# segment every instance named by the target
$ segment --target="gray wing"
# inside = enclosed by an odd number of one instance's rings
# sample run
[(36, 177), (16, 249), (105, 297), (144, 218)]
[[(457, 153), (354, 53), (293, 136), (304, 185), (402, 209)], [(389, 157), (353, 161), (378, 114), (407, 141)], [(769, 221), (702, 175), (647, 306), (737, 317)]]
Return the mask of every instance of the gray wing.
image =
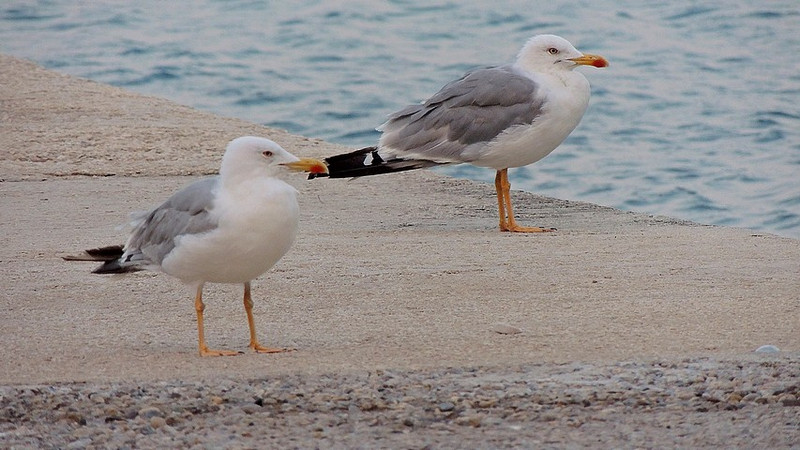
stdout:
[(213, 201), (219, 178), (211, 177), (194, 182), (174, 194), (161, 205), (145, 215), (133, 230), (126, 246), (125, 253), (122, 258), (122, 264), (147, 265), (153, 264), (160, 265), (165, 256), (174, 248), (176, 238), (181, 235), (202, 233), (216, 228), (218, 224), (216, 219), (211, 217), (210, 211), (213, 206)]
[(444, 162), (469, 162), (462, 154), (466, 148), (472, 145), (482, 145), (488, 143), (506, 129), (515, 125), (531, 124), (540, 113), (543, 101), (537, 98), (537, 87), (534, 81), (518, 73), (510, 65), (478, 69), (470, 72), (463, 77), (446, 85), (436, 94), (422, 104), (409, 106), (390, 116), (387, 122), (378, 129), (383, 132), (379, 146), (399, 156), (405, 155)]

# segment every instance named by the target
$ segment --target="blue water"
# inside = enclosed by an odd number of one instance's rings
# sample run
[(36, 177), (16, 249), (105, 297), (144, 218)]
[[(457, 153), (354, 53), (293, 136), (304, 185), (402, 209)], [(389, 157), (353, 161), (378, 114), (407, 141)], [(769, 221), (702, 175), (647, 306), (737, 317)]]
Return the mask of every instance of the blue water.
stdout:
[[(309, 1), (278, 2), (203, 0), (188, 2), (148, 1), (8, 1), (0, 4), (0, 51), (34, 60), (51, 69), (163, 97), (204, 110), (240, 118), (355, 147), (373, 144), (379, 135), (374, 130), (390, 112), (423, 99), (472, 67), (509, 62), (529, 36), (541, 33), (561, 34), (583, 51), (604, 55), (612, 65), (608, 69), (581, 68), (594, 87), (592, 99), (582, 123), (561, 147), (538, 164), (511, 171), (512, 187), (561, 198), (587, 201), (635, 211), (667, 215), (705, 223), (738, 226), (800, 238), (800, 40), (800, 4), (796, 0), (713, 2), (535, 1)], [(464, 165), (443, 169), (444, 173), (486, 181), (494, 180), (492, 171)]]

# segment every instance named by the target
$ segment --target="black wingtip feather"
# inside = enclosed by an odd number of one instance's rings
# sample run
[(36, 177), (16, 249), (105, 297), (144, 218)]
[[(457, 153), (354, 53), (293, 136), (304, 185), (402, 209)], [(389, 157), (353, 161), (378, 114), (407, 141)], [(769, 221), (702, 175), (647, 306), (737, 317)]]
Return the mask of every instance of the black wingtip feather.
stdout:
[(85, 252), (89, 255), (93, 257), (98, 258), (97, 260), (108, 261), (115, 260), (121, 257), (124, 251), (124, 247), (121, 245), (112, 245), (114, 246), (109, 246), (86, 250)]
[(129, 273), (138, 271), (143, 270), (137, 267), (129, 266), (124, 266), (120, 265), (119, 260), (114, 260), (112, 261), (108, 261), (93, 270), (92, 273), (97, 274), (116, 274)]
[(86, 250), (81, 255), (65, 256), (62, 258), (67, 261), (80, 261), (103, 262), (103, 264), (93, 270), (92, 273), (99, 274), (106, 274), (127, 273), (139, 271), (144, 269), (132, 266), (124, 266), (120, 265), (119, 260), (124, 251), (123, 245), (109, 246)]
[[(389, 173), (410, 170), (434, 166), (437, 163), (431, 161), (407, 159), (399, 159), (384, 160), (378, 153), (377, 147), (372, 146), (359, 149), (348, 153), (332, 156), (325, 159), (328, 169), (328, 174), (310, 174), (309, 179), (324, 176), (332, 178), (347, 178)], [(371, 154), (372, 158), (370, 164), (365, 164), (365, 159)]]
[(81, 255), (69, 255), (61, 258), (67, 261), (95, 261), (104, 262), (116, 260), (122, 256), (124, 249), (122, 245), (115, 245), (113, 246), (109, 246), (86, 250)]

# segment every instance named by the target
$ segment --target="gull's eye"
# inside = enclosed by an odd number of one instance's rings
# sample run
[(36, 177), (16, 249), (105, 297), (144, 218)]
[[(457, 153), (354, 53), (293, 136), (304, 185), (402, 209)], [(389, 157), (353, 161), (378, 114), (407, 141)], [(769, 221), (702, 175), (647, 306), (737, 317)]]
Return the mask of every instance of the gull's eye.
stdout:
[(547, 52), (551, 54), (552, 55), (557, 55), (559, 52), (559, 50), (555, 48), (551, 47), (552, 48), (548, 48)]
[(266, 150), (262, 152), (262, 154), (263, 156), (268, 158), (273, 156), (273, 152), (268, 150)]

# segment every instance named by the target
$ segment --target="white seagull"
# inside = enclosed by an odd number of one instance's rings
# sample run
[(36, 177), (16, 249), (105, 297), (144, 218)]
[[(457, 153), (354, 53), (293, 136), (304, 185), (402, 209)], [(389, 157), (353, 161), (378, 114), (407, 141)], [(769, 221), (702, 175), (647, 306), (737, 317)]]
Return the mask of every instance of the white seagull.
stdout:
[(322, 161), (309, 158), (297, 158), (269, 139), (245, 135), (230, 142), (223, 156), (219, 175), (199, 180), (179, 190), (158, 207), (137, 217), (126, 244), (87, 250), (81, 255), (64, 257), (68, 260), (104, 262), (92, 272), (102, 274), (124, 273), (145, 270), (159, 271), (173, 276), (194, 288), (200, 356), (231, 356), (239, 352), (209, 349), (204, 338), (202, 290), (205, 283), (244, 283), (244, 305), (250, 333), (249, 348), (259, 353), (281, 352), (288, 349), (264, 347), (257, 340), (252, 310), (251, 281), (268, 270), (289, 250), (295, 239), (298, 226), (299, 209), (296, 189), (277, 177), (284, 171), (303, 171), (312, 174), (324, 174), (328, 170)]
[[(495, 182), (500, 219), (500, 231), (523, 232), (542, 232), (554, 229), (518, 226), (513, 214), (507, 170), (535, 163), (553, 151), (578, 124), (588, 106), (590, 87), (586, 77), (573, 69), (582, 65), (605, 67), (609, 64), (603, 57), (579, 52), (565, 39), (552, 35), (538, 35), (530, 39), (519, 52), (516, 61), (511, 64), (474, 70), (447, 84), (437, 93), (422, 103), (409, 106), (395, 113), (378, 129), (382, 134), (377, 147), (370, 147), (326, 158), (331, 178), (354, 177), (451, 164), (467, 163), (497, 170)], [(311, 173), (310, 178), (327, 175)]]

